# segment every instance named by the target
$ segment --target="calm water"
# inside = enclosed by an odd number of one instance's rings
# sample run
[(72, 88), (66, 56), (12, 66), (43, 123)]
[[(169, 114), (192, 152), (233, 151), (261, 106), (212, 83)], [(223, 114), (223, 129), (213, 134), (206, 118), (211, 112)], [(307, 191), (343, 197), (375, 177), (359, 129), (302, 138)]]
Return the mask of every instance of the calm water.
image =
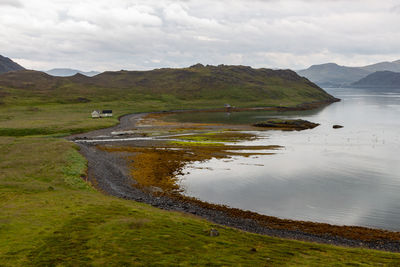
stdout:
[[(341, 225), (356, 225), (400, 231), (400, 90), (396, 93), (368, 92), (357, 89), (332, 89), (328, 91), (343, 101), (315, 111), (283, 113), (259, 112), (234, 113), (229, 116), (223, 113), (207, 113), (191, 114), (187, 120), (196, 121), (208, 121), (238, 123), (257, 121), (272, 117), (301, 118), (320, 123), (317, 128), (300, 132), (283, 132), (279, 131), (259, 132), (263, 139), (243, 143), (251, 145), (281, 145), (286, 147), (271, 156), (260, 156), (247, 158), (239, 157), (228, 160), (218, 160), (214, 159), (204, 163), (195, 163), (186, 169), (190, 174), (183, 176), (181, 182), (187, 194), (210, 202), (224, 204), (234, 207), (283, 218), (323, 222)], [(344, 125), (342, 129), (332, 130), (332, 124)]]

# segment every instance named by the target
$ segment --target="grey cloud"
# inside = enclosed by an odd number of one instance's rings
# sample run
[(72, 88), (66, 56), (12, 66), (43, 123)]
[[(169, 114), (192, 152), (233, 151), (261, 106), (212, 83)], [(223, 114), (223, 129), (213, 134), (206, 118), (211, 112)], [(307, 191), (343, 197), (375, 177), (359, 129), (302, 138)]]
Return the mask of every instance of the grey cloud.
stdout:
[(17, 7), (19, 8), (23, 6), (21, 2), (18, 0), (0, 0), (0, 7), (3, 6), (8, 6)]
[(397, 6), (393, 6), (391, 9), (391, 11), (396, 13), (400, 13), (400, 5), (395, 5)]
[[(337, 1), (333, 0), (313, 1), (295, 0), (253, 0), (250, 5), (248, 0), (217, 1), (207, 0), (198, 1), (174, 0), (159, 1), (155, 0), (116, 0), (112, 2), (105, 0), (81, 0), (79, 3), (71, 0), (56, 1), (50, 0), (23, 0), (24, 8), (16, 9), (10, 8), (7, 13), (0, 16), (0, 52), (16, 59), (29, 68), (48, 69), (54, 67), (69, 67), (100, 70), (113, 69), (146, 69), (171, 66), (176, 67), (185, 66), (200, 62), (206, 64), (242, 64), (260, 67), (301, 68), (311, 64), (329, 61), (336, 61), (341, 64), (361, 65), (379, 60), (394, 60), (400, 57), (400, 36), (397, 29), (399, 16), (388, 10), (397, 4), (395, 0), (389, 0), (383, 4), (372, 0)], [(9, 1), (0, 0), (0, 5)]]

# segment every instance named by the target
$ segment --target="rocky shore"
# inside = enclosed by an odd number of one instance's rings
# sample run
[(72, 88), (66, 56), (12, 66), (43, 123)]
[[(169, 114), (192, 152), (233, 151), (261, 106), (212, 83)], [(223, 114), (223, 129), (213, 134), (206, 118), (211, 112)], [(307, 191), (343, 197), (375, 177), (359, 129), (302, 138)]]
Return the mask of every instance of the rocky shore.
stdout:
[[(194, 199), (177, 195), (156, 194), (147, 190), (143, 190), (135, 185), (136, 182), (129, 171), (127, 159), (120, 153), (111, 153), (98, 149), (96, 142), (82, 142), (82, 140), (89, 140), (104, 136), (109, 136), (111, 132), (130, 130), (146, 114), (133, 114), (122, 117), (119, 125), (111, 128), (94, 131), (89, 133), (72, 136), (69, 140), (76, 140), (81, 152), (88, 160), (88, 179), (99, 191), (118, 197), (145, 203), (162, 209), (189, 213), (206, 219), (219, 224), (255, 233), (285, 238), (354, 247), (362, 247), (389, 251), (400, 252), (400, 233), (391, 232), (383, 230), (349, 226), (338, 226), (320, 223), (285, 220), (256, 213), (207, 203)], [(151, 139), (138, 141), (133, 140), (123, 141), (115, 140), (114, 144), (127, 145), (127, 141), (130, 146), (143, 146), (152, 145)]]

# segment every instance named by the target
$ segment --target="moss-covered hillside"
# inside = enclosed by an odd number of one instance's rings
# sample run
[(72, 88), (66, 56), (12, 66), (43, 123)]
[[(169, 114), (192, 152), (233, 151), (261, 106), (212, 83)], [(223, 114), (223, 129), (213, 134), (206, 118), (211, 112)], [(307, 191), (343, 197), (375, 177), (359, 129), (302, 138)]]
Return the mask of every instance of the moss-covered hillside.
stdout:
[(188, 68), (178, 69), (158, 69), (150, 71), (129, 71), (105, 72), (93, 77), (88, 77), (78, 74), (71, 77), (53, 77), (41, 72), (33, 71), (22, 71), (7, 73), (0, 76), (0, 91), (4, 98), (2, 103), (17, 104), (27, 98), (33, 99), (37, 102), (58, 103), (106, 102), (122, 100), (141, 101), (159, 101), (171, 105), (176, 105), (186, 108), (218, 107), (226, 103), (238, 106), (292, 106), (312, 102), (333, 102), (334, 98), (305, 78), (298, 76), (295, 72), (288, 70), (255, 69), (243, 66), (210, 66), (196, 65)]

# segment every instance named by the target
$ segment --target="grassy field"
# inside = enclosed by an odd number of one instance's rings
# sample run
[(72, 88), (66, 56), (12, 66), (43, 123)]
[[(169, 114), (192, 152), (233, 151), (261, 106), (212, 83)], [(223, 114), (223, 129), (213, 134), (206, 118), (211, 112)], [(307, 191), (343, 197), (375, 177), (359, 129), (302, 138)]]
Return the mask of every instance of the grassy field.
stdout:
[[(81, 178), (85, 175), (86, 161), (77, 151), (75, 145), (62, 139), (50, 137), (0, 137), (1, 158), (0, 167), (0, 265), (9, 266), (25, 265), (42, 266), (53, 266), (57, 265), (74, 266), (99, 265), (116, 266), (135, 264), (152, 265), (214, 265), (287, 266), (299, 265), (316, 266), (339, 266), (343, 265), (362, 266), (396, 266), (400, 261), (400, 255), (363, 249), (352, 249), (272, 238), (248, 233), (216, 225), (195, 217), (175, 212), (167, 212), (142, 204), (103, 195), (96, 191)], [(221, 235), (214, 237), (209, 236), (208, 231), (212, 228), (217, 229)]]
[(277, 71), (265, 69), (253, 69), (249, 67), (237, 66), (194, 66), (189, 68), (179, 69), (162, 69), (150, 71), (134, 72), (123, 71), (117, 72), (106, 72), (91, 78), (80, 75), (69, 77), (53, 77), (41, 72), (33, 71), (23, 71), (7, 73), (0, 76), (0, 136), (21, 136), (34, 135), (69, 134), (109, 126), (116, 123), (116, 119), (106, 120), (92, 120), (89, 115), (93, 110), (112, 109), (116, 116), (132, 112), (157, 111), (179, 109), (223, 108), (226, 103), (239, 107), (279, 106), (292, 107), (300, 104), (323, 101), (332, 102), (334, 98), (309, 81), (288, 70)]
[[(65, 93), (61, 89), (47, 90), (44, 83), (43, 91), (30, 91), (30, 83), (23, 89), (0, 85), (0, 170), (0, 266), (90, 266), (163, 265), (210, 265), (283, 266), (303, 265), (312, 266), (340, 266), (344, 265), (361, 266), (397, 266), (400, 261), (400, 255), (370, 250), (345, 248), (286, 240), (252, 234), (216, 225), (190, 215), (163, 211), (141, 203), (119, 199), (102, 194), (85, 182), (86, 160), (79, 154), (75, 145), (60, 137), (73, 133), (110, 126), (117, 123), (117, 116), (127, 113), (181, 108), (221, 106), (221, 102), (205, 99), (184, 101), (169, 95), (151, 96), (128, 94), (123, 98), (117, 95), (107, 97), (100, 94), (88, 96), (94, 92), (78, 91), (91, 100), (86, 103), (75, 103), (70, 91)], [(90, 119), (90, 112), (94, 109), (113, 109), (116, 117), (105, 119)], [(219, 231), (219, 236), (211, 237), (208, 233), (213, 227)], [(246, 104), (251, 105), (263, 104), (253, 101)]]

